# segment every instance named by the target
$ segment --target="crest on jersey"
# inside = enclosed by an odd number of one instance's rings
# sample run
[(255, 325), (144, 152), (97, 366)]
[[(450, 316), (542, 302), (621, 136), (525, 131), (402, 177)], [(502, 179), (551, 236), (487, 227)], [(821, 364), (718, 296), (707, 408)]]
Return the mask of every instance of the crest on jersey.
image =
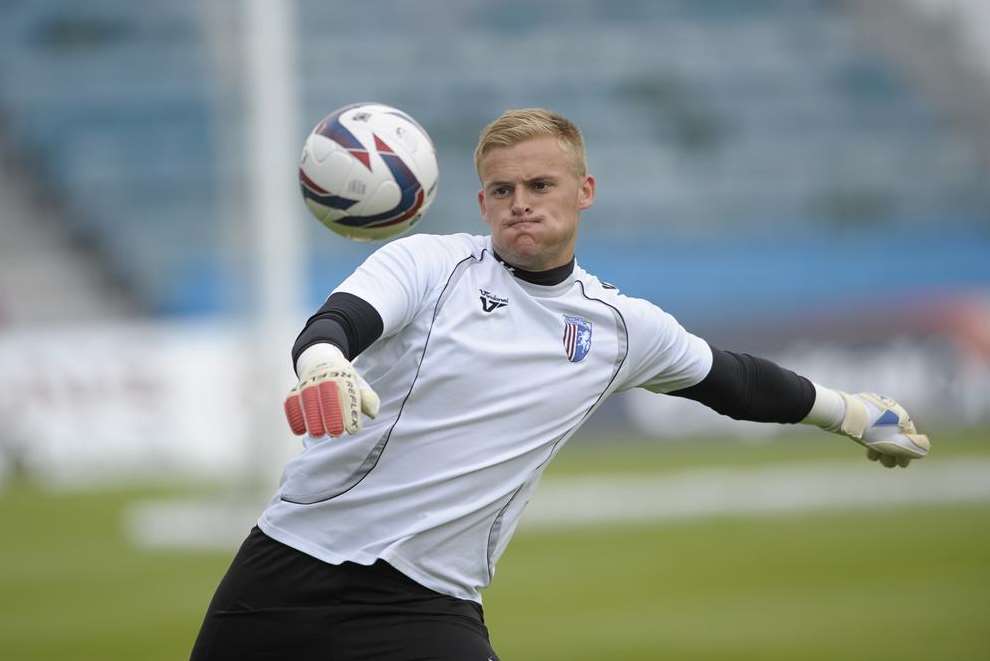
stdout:
[(592, 326), (590, 321), (578, 316), (563, 315), (565, 324), (563, 338), (563, 343), (565, 354), (570, 362), (581, 362), (591, 350)]

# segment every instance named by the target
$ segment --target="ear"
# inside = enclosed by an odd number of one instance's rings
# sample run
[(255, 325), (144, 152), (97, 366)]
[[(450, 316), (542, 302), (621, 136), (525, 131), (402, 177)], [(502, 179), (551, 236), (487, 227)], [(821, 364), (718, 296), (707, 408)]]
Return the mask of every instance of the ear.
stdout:
[(477, 196), (478, 203), (481, 217), (487, 225), (491, 226), (486, 211), (486, 199), (483, 189), (478, 191)]
[(581, 211), (591, 207), (595, 198), (596, 182), (593, 176), (587, 174), (583, 179), (578, 191), (578, 206)]

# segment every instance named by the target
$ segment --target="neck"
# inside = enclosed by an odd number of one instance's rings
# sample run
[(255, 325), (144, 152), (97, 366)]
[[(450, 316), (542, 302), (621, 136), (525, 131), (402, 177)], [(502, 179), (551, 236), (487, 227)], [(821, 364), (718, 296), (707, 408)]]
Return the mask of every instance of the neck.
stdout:
[(503, 259), (493, 248), (493, 254), (496, 260), (505, 266), (513, 275), (521, 280), (534, 284), (549, 286), (555, 285), (561, 283), (569, 277), (573, 271), (575, 263), (573, 256), (568, 263), (551, 269), (539, 271), (532, 271), (520, 268)]

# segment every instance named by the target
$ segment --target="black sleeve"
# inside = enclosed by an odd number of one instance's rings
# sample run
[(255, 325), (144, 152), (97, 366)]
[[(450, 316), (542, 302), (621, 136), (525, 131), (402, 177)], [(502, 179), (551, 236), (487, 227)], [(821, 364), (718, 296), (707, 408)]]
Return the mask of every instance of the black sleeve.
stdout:
[(796, 423), (804, 419), (810, 411), (815, 401), (816, 395), (814, 385), (807, 379), (768, 360), (750, 355), (723, 351), (712, 346), (713, 360), (712, 368), (706, 377), (698, 384), (669, 394), (698, 401), (719, 413), (735, 419), (763, 422)]
[(331, 295), (317, 313), (310, 318), (296, 340), (292, 349), (293, 366), (303, 351), (311, 345), (319, 343), (330, 343), (336, 345), (348, 359), (352, 360), (381, 336), (383, 331), (383, 322), (378, 312), (367, 302), (361, 298), (347, 293), (339, 292)]

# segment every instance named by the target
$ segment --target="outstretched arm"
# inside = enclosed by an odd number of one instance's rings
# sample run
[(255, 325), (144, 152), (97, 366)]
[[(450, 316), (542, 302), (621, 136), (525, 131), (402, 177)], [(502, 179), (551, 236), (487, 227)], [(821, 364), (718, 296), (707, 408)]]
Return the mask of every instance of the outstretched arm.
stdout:
[(811, 381), (768, 360), (750, 355), (724, 351), (711, 345), (712, 364), (707, 376), (694, 386), (668, 393), (697, 401), (722, 414), (740, 420), (764, 422), (791, 423), (801, 422), (809, 414), (816, 400), (816, 390)]
[(928, 436), (918, 434), (907, 412), (894, 400), (870, 393), (850, 394), (821, 386), (768, 360), (711, 347), (713, 357), (712, 366), (707, 376), (696, 385), (668, 393), (697, 401), (720, 413), (739, 420), (786, 423), (802, 422), (845, 435), (866, 447), (868, 459), (880, 461), (886, 467), (907, 466), (911, 459), (921, 458), (929, 454)]

